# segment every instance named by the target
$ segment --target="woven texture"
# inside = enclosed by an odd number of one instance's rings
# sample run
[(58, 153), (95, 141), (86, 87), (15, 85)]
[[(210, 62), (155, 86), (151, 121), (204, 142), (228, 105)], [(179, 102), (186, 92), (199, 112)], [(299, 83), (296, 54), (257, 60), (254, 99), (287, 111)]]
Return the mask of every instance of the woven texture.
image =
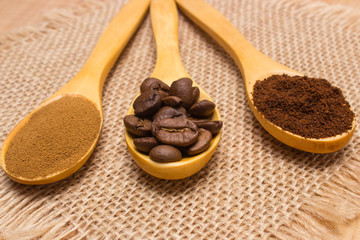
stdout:
[[(215, 100), (224, 123), (222, 140), (214, 156), (200, 172), (183, 180), (173, 181), (160, 180), (145, 173), (135, 164), (127, 150), (123, 134), (123, 118), (131, 101), (138, 91), (141, 81), (150, 75), (155, 64), (156, 57), (149, 16), (145, 20), (119, 58), (105, 83), (103, 95), (104, 125), (99, 143), (87, 163), (76, 173), (60, 182), (41, 186), (28, 186), (15, 183), (0, 170), (0, 237), (6, 240), (45, 239), (270, 239), (331, 239), (337, 236), (331, 228), (332, 224), (353, 219), (360, 211), (360, 140), (358, 130), (344, 149), (332, 154), (311, 154), (293, 149), (277, 141), (263, 129), (252, 114), (247, 103), (241, 74), (233, 61), (218, 44), (179, 13), (179, 36), (181, 57), (188, 72)], [(325, 78), (341, 89), (357, 115), (359, 115), (360, 99), (359, 85), (360, 73), (360, 12), (341, 6), (330, 6), (313, 1), (277, 0), (209, 0), (208, 2), (224, 14), (254, 46), (275, 60), (310, 76)], [(86, 1), (72, 9), (54, 12), (42, 24), (24, 29), (0, 39), (0, 141), (2, 142), (13, 127), (34, 108), (72, 78), (81, 68), (105, 27), (126, 1)]]

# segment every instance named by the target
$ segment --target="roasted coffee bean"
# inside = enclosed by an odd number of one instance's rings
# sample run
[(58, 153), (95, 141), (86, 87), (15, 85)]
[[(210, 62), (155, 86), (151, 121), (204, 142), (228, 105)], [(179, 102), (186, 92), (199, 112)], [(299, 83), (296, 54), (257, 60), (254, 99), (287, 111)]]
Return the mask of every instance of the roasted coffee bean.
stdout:
[(222, 121), (211, 121), (206, 119), (203, 119), (199, 120), (193, 120), (193, 121), (197, 126), (199, 128), (203, 128), (210, 131), (213, 134), (217, 134), (221, 129), (223, 124)]
[(182, 157), (181, 151), (172, 146), (168, 145), (160, 145), (155, 147), (151, 150), (149, 155), (151, 160), (158, 162), (163, 162), (161, 163), (169, 162), (173, 162), (180, 161)]
[(182, 102), (181, 98), (180, 98), (176, 96), (168, 96), (162, 99), (163, 106), (164, 105), (173, 107), (177, 107), (182, 105)]
[(198, 129), (196, 125), (188, 119), (180, 118), (169, 118), (167, 119), (163, 119), (157, 122), (154, 129), (155, 136), (157, 140), (165, 144), (181, 147), (189, 146), (195, 142), (198, 136)]
[(144, 80), (141, 85), (140, 88), (141, 93), (145, 92), (149, 90), (162, 91), (166, 93), (169, 93), (170, 88), (167, 84), (160, 80), (155, 78), (148, 78)]
[[(133, 104), (135, 115), (125, 116), (124, 121), (127, 131), (140, 138), (133, 139), (136, 150), (145, 154), (149, 154), (152, 160), (160, 162), (167, 162), (178, 161), (182, 159), (181, 151), (189, 156), (193, 156), (205, 151), (210, 145), (213, 135), (217, 134), (222, 128), (222, 121), (211, 121), (210, 116), (213, 112), (215, 108), (215, 104), (207, 100), (203, 100), (199, 102), (200, 92), (198, 87), (192, 86), (193, 82), (190, 78), (182, 78), (174, 81), (170, 87), (160, 80), (155, 78), (149, 78), (144, 80), (140, 87), (141, 91), (141, 95), (136, 99)], [(147, 118), (152, 118), (152, 121)]]
[(192, 87), (193, 93), (193, 98), (192, 102), (191, 106), (192, 105), (197, 102), (200, 96), (200, 91), (198, 87)]
[(153, 121), (158, 121), (162, 119), (169, 118), (186, 118), (186, 115), (183, 113), (172, 107), (168, 106), (163, 106), (165, 107), (160, 108), (153, 117)]
[(153, 135), (155, 135), (155, 131), (156, 125), (159, 121), (163, 119), (176, 118), (185, 118), (187, 117), (186, 114), (185, 114), (181, 112), (176, 109), (169, 106), (165, 106), (161, 108), (160, 109), (153, 117), (152, 132)]
[(133, 142), (137, 150), (145, 153), (149, 153), (151, 149), (157, 146), (158, 145), (158, 141), (153, 137), (144, 137), (142, 138), (135, 138)]
[(158, 92), (153, 90), (150, 90), (143, 93), (138, 97), (136, 99), (133, 104), (134, 111), (136, 116), (144, 117), (149, 116), (155, 113), (161, 106), (161, 98)]
[(169, 96), (168, 93), (162, 91), (158, 91), (159, 94), (161, 99), (163, 99)]
[(168, 85), (160, 80), (155, 78), (148, 78), (144, 80), (140, 87), (141, 94), (142, 93), (151, 90), (158, 92), (161, 98), (162, 99), (168, 96), (169, 92), (169, 88), (170, 89)]
[(215, 108), (215, 104), (212, 102), (208, 100), (202, 100), (194, 104), (190, 107), (189, 112), (192, 116), (201, 117), (206, 117), (212, 114), (213, 113)]
[(185, 153), (191, 156), (196, 155), (200, 153), (205, 151), (210, 145), (212, 139), (212, 135), (211, 132), (202, 128), (200, 128), (199, 131), (199, 135), (196, 142), (192, 145), (188, 147), (184, 150)]
[(176, 110), (182, 113), (186, 116), (187, 116), (187, 112), (185, 108), (183, 107), (178, 107), (174, 109), (176, 109)]
[(175, 81), (171, 84), (169, 94), (171, 96), (176, 96), (180, 98), (183, 102), (183, 107), (187, 109), (192, 105), (194, 97), (193, 96), (194, 89), (193, 91), (192, 87), (192, 80), (188, 78), (182, 78), (180, 79)]
[(198, 118), (190, 116), (187, 117), (187, 118), (196, 124), (199, 123), (211, 121), (211, 119), (209, 118)]
[(124, 117), (124, 124), (128, 132), (132, 133), (133, 135), (141, 137), (148, 136), (151, 134), (151, 124), (152, 124), (151, 120), (138, 117), (134, 115), (128, 115)]

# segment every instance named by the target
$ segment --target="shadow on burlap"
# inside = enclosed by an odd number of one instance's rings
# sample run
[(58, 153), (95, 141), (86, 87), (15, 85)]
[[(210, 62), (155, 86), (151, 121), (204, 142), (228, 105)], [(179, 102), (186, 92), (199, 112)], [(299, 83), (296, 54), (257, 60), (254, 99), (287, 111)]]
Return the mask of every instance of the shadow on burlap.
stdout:
[[(103, 96), (104, 122), (101, 138), (95, 151), (88, 161), (77, 173), (62, 181), (44, 186), (28, 186), (15, 183), (0, 171), (0, 238), (8, 240), (17, 239), (331, 239), (337, 237), (332, 225), (353, 219), (360, 211), (360, 161), (359, 157), (360, 141), (358, 131), (344, 149), (332, 154), (310, 154), (293, 149), (277, 141), (262, 128), (252, 114), (247, 104), (241, 74), (232, 60), (213, 40), (179, 13), (179, 36), (181, 57), (188, 72), (215, 100), (224, 122), (223, 138), (214, 156), (202, 170), (193, 176), (179, 181), (164, 181), (150, 176), (137, 167), (128, 153), (123, 135), (123, 117), (142, 80), (151, 74), (156, 58), (149, 17), (147, 17), (120, 57), (105, 83)], [(358, 82), (360, 78), (360, 28), (360, 12), (341, 6), (330, 6), (308, 0), (261, 0), (225, 1), (209, 0), (210, 4), (222, 12), (245, 36), (257, 48), (274, 59), (310, 76), (325, 78), (341, 89), (358, 116), (360, 100)], [(74, 76), (84, 63), (106, 25), (126, 1), (85, 1), (71, 9), (54, 12), (42, 23), (5, 36), (0, 40), (1, 104), (0, 138), (1, 142), (15, 125), (34, 108)]]

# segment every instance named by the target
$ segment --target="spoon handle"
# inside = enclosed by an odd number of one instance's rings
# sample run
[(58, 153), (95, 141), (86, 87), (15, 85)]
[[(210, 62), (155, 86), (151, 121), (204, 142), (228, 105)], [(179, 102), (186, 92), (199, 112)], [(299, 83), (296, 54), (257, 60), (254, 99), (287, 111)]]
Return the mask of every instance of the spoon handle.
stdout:
[[(262, 74), (271, 72), (275, 69), (279, 70), (282, 72), (296, 72), (281, 64), (276, 62), (259, 51), (247, 41), (245, 37), (240, 33), (238, 29), (234, 26), (217, 10), (202, 0), (176, 0), (178, 6), (182, 12), (196, 24), (206, 32), (221, 45), (234, 60), (243, 74), (245, 81), (248, 79), (256, 79), (260, 81)], [(252, 86), (253, 81), (247, 83)]]
[(178, 39), (178, 15), (176, 5), (174, 0), (152, 0), (150, 8), (151, 23), (156, 46), (157, 56), (157, 61), (153, 72), (151, 76), (158, 78), (165, 82), (170, 83), (173, 81), (183, 77), (189, 77), (181, 61), (179, 52)]
[(246, 58), (246, 55), (250, 55), (250, 52), (257, 51), (245, 38), (223, 15), (214, 8), (205, 2), (201, 0), (176, 0), (178, 6), (181, 11), (201, 28), (206, 32), (220, 44), (231, 56), (242, 69), (241, 61)]
[(69, 92), (80, 92), (90, 98), (93, 98), (94, 95), (99, 95), (95, 98), (101, 99), (103, 85), (109, 72), (122, 51), (144, 18), (148, 10), (150, 4), (150, 0), (129, 0), (129, 2), (122, 6), (118, 13), (111, 21), (103, 32), (88, 59), (83, 67), (76, 76), (61, 89), (60, 89), (56, 95)]

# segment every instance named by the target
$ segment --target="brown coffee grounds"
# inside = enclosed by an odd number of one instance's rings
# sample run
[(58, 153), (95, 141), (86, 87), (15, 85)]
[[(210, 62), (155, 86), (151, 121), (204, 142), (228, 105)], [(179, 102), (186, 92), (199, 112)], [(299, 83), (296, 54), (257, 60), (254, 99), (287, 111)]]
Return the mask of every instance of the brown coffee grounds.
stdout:
[(253, 97), (254, 104), (258, 111), (262, 113), (266, 119), (283, 129), (306, 138), (317, 138), (315, 139), (330, 137), (343, 133), (351, 129), (354, 116), (349, 104), (345, 99), (340, 89), (331, 85), (326, 79), (310, 78), (306, 76), (295, 76), (291, 77), (286, 75), (274, 75), (262, 81), (257, 81), (254, 86)]
[(100, 114), (95, 105), (83, 97), (75, 95), (68, 95), (60, 98), (45, 106), (33, 114), (29, 120), (15, 136), (9, 146), (5, 156), (5, 163), (7, 171), (14, 176), (32, 179), (39, 177), (45, 177), (52, 174), (66, 169), (77, 163), (79, 159), (87, 153), (96, 140), (101, 128), (101, 119)]

